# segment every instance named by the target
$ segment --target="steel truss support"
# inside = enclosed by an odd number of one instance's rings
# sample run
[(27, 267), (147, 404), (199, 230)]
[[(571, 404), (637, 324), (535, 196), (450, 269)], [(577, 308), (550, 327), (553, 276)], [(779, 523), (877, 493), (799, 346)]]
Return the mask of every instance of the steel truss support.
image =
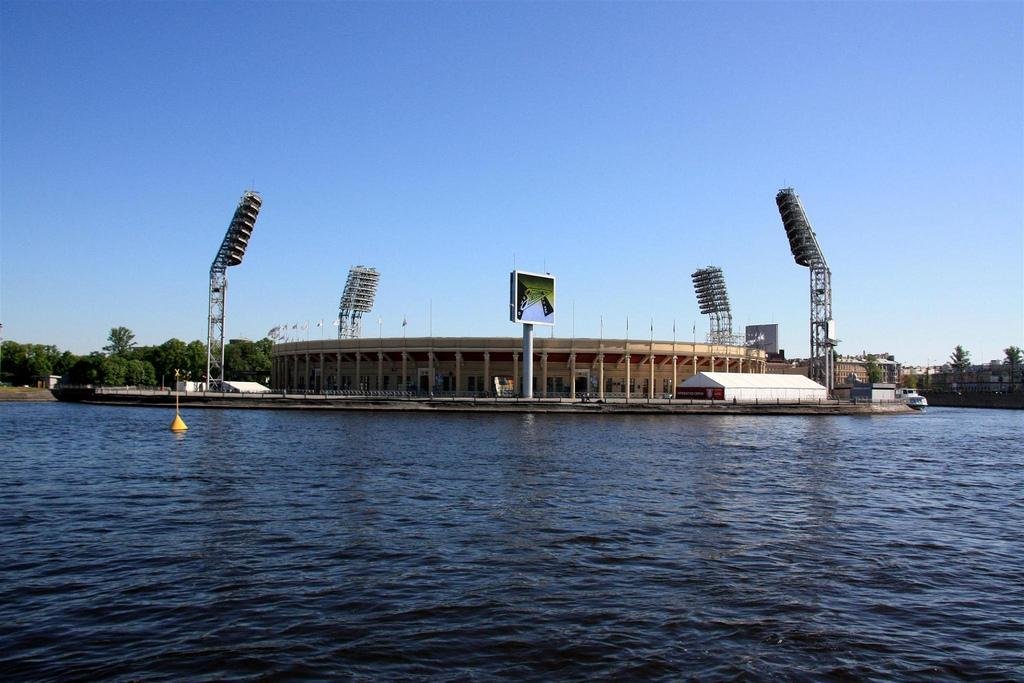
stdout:
[(227, 281), (226, 270), (212, 271), (210, 277), (207, 360), (207, 367), (206, 376), (208, 387), (215, 388), (223, 379), (224, 353), (224, 327)]
[(834, 339), (830, 277), (830, 269), (823, 265), (810, 267), (810, 332), (811, 378), (825, 386), (831, 394), (834, 385), (833, 354)]

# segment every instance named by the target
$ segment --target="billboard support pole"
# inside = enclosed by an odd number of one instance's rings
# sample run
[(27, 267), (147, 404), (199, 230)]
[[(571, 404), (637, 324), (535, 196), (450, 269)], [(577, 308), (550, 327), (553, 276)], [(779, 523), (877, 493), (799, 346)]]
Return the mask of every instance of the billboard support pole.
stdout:
[(533, 325), (528, 323), (523, 323), (523, 349), (522, 398), (533, 399)]

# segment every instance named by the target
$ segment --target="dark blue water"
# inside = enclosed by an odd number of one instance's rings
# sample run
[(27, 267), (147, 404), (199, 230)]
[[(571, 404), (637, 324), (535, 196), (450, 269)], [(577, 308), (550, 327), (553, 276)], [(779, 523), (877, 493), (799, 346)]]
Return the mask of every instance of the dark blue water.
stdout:
[(42, 404), (0, 406), (0, 669), (17, 680), (430, 679), (905, 679), (1024, 680), (1024, 413), (936, 408), (923, 415), (873, 418), (396, 415), (186, 410), (190, 431), (181, 438), (166, 430), (173, 416), (167, 410)]

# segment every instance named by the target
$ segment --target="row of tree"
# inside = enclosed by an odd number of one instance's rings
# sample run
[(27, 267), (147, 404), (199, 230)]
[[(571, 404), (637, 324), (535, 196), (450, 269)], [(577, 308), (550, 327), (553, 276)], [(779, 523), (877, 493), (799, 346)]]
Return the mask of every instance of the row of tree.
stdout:
[[(69, 383), (108, 386), (136, 385), (141, 386), (169, 386), (173, 384), (175, 369), (197, 381), (205, 380), (207, 353), (206, 345), (198, 340), (187, 342), (174, 338), (156, 346), (136, 346), (134, 333), (126, 327), (111, 328), (107, 346), (101, 351), (79, 356), (51, 345), (23, 344), (13, 341), (3, 341), (0, 359), (0, 384), (30, 385), (39, 377), (59, 374)], [(225, 347), (224, 379), (269, 382), (273, 341), (266, 338), (256, 342), (244, 340), (231, 341)]]
[[(1004, 363), (1009, 365), (1009, 389), (1012, 393), (1015, 388), (1015, 381), (1016, 369), (1021, 365), (1024, 358), (1024, 352), (1020, 347), (1014, 346), (1010, 346), (1004, 349)], [(950, 357), (950, 366), (959, 373), (961, 385), (964, 381), (964, 375), (972, 366), (970, 352), (965, 349), (962, 345), (957, 345)]]

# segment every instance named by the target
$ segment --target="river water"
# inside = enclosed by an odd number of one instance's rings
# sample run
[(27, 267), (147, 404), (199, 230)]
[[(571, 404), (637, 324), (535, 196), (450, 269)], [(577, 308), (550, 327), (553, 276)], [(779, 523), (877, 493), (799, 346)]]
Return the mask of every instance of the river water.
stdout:
[(878, 417), (436, 415), (186, 409), (187, 434), (172, 435), (168, 410), (59, 404), (0, 406), (0, 671), (16, 680), (558, 679), (914, 679), (1024, 680), (1024, 412), (935, 408), (924, 414)]

